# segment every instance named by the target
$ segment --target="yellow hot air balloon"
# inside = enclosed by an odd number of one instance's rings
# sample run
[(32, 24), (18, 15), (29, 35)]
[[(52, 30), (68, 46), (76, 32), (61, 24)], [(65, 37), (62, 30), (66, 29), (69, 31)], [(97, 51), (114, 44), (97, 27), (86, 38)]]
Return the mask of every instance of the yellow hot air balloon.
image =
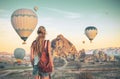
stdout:
[(21, 38), (23, 41), (24, 39), (24, 43), (22, 44), (25, 44), (25, 42), (30, 35), (32, 33), (36, 26), (38, 21), (38, 18), (35, 12), (30, 9), (19, 9), (15, 11), (14, 11), (12, 15), (11, 16), (11, 23), (13, 27), (17, 33)]
[(88, 26), (85, 30), (85, 34), (88, 38), (90, 41), (91, 43), (93, 39), (94, 39), (98, 32), (96, 27), (92, 26)]

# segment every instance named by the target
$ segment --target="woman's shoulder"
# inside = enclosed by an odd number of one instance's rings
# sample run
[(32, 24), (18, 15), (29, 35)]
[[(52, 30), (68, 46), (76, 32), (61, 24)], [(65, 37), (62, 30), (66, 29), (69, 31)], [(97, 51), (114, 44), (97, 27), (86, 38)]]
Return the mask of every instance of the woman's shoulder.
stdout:
[(36, 40), (35, 39), (32, 43), (32, 46), (36, 44)]
[(50, 42), (50, 40), (48, 39), (44, 40)]
[(49, 45), (51, 43), (49, 39), (45, 40)]
[(35, 44), (36, 42), (36, 40), (35, 40), (31, 43)]

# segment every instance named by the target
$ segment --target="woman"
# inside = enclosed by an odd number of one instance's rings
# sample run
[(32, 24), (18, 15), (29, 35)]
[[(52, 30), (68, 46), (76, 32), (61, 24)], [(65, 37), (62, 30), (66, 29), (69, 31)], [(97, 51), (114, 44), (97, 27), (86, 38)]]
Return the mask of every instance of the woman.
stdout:
[[(46, 31), (45, 27), (41, 26), (38, 28), (37, 35), (38, 33), (38, 35), (35, 41), (34, 40), (31, 46), (31, 55), (30, 56), (31, 62), (33, 66), (33, 74), (35, 79), (50, 79), (50, 73), (40, 72), (38, 72), (39, 68), (38, 70), (38, 64), (41, 53), (42, 54), (44, 46), (46, 45), (44, 45), (45, 43), (45, 39)], [(54, 68), (53, 61), (51, 53), (51, 46), (49, 40), (48, 42), (48, 49), (49, 59), (51, 63), (52, 67), (52, 72)]]

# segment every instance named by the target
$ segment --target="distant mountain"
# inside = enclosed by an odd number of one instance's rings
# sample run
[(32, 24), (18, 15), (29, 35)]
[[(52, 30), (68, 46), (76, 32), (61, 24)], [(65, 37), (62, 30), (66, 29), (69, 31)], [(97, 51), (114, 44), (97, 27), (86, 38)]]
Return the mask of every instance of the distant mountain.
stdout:
[(11, 53), (7, 52), (0, 52), (0, 55), (11, 55)]
[(112, 48), (114, 47), (108, 47), (110, 48), (99, 49), (99, 51), (103, 51), (104, 52), (108, 55), (112, 55), (116, 56), (120, 55), (120, 47), (116, 47)]
[(54, 54), (54, 55), (61, 56), (66, 56), (70, 54), (74, 54), (78, 52), (77, 51), (74, 45), (62, 35), (61, 34), (59, 35), (54, 39), (51, 41), (51, 44), (52, 50)]

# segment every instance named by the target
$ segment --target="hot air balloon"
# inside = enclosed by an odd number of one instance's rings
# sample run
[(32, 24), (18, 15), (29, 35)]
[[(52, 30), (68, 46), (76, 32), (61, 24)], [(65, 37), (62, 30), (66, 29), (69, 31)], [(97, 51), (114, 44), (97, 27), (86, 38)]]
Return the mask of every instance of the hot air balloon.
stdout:
[(85, 44), (85, 41), (82, 41), (83, 44)]
[(25, 56), (25, 50), (22, 48), (16, 48), (14, 51), (14, 55), (18, 63), (22, 63), (21, 62)]
[(30, 9), (19, 9), (15, 11), (14, 11), (12, 15), (11, 16), (11, 23), (13, 27), (17, 33), (21, 38), (24, 42), (23, 44), (25, 44), (25, 42), (30, 35), (32, 33), (36, 26), (38, 21), (38, 18), (35, 12)]
[(95, 37), (97, 35), (97, 31), (98, 32), (96, 27), (92, 26), (88, 26), (87, 28), (86, 26), (85, 33), (86, 37), (87, 36), (90, 41), (91, 43), (92, 41)]
[(38, 8), (36, 5), (34, 8), (34, 9), (37, 13)]

